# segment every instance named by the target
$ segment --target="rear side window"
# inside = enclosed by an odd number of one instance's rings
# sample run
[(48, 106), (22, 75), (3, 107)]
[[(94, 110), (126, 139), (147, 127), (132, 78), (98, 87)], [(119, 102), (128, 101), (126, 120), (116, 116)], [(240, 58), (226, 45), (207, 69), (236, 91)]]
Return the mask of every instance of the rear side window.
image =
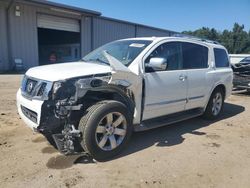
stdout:
[(229, 67), (229, 61), (228, 56), (225, 50), (224, 49), (214, 48), (215, 62), (216, 67)]
[(207, 68), (208, 66), (208, 48), (204, 46), (196, 44), (184, 42), (182, 44), (183, 62), (183, 69), (194, 69)]

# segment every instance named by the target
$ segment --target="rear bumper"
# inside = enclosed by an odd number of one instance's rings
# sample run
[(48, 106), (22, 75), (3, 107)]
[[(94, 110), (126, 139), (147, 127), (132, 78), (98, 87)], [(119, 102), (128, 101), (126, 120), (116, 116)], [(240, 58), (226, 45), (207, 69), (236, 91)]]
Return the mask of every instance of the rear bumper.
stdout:
[(234, 81), (233, 86), (234, 88), (239, 89), (250, 89), (250, 81), (248, 82), (246, 82)]
[(241, 89), (250, 89), (250, 74), (249, 72), (246, 72), (242, 73), (234, 73), (233, 86), (234, 88)]
[[(20, 89), (19, 89), (16, 95), (17, 105), (17, 107), (19, 115), (21, 118), (25, 123), (25, 124), (33, 130), (36, 131), (40, 123), (41, 114), (41, 110), (43, 102), (44, 101), (34, 100), (29, 100), (22, 96), (21, 91)], [(36, 115), (36, 117), (32, 117), (35, 115)]]
[(235, 88), (233, 89), (245, 89), (250, 90), (250, 87), (248, 86), (244, 86), (238, 85), (233, 87)]

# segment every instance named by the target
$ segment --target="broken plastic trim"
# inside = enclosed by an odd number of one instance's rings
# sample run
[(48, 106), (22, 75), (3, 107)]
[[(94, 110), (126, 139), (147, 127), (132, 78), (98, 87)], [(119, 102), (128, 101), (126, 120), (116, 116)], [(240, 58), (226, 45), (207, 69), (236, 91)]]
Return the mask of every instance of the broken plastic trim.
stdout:
[(139, 123), (141, 118), (140, 117), (141, 111), (142, 85), (143, 79), (141, 76), (137, 75), (134, 73), (127, 67), (114, 57), (110, 55), (107, 51), (103, 51), (103, 54), (108, 61), (110, 65), (111, 69), (111, 75), (112, 73), (111, 79), (108, 84), (121, 85), (132, 91), (132, 92), (134, 96), (135, 105), (134, 116), (134, 123)]
[[(78, 139), (81, 137), (80, 131), (75, 129), (74, 125), (70, 124), (70, 118), (72, 110), (79, 110), (82, 108), (77, 103), (79, 99), (85, 96), (88, 91), (108, 91), (114, 89), (123, 91), (122, 93), (133, 102), (134, 115), (139, 122), (140, 118), (141, 103), (135, 101), (141, 101), (142, 84), (142, 78), (134, 73), (114, 57), (109, 54), (105, 51), (103, 51), (103, 55), (105, 56), (109, 63), (111, 68), (111, 75), (94, 75), (86, 77), (73, 78), (68, 80), (63, 81), (62, 83), (66, 83), (68, 82), (75, 87), (75, 93), (72, 92), (72, 96), (69, 96), (69, 92), (65, 93), (66, 97), (62, 97), (62, 100), (57, 100), (56, 104), (58, 111), (54, 113), (57, 115), (59, 119), (64, 119), (65, 123), (61, 134), (54, 134), (53, 137), (56, 143), (59, 150), (65, 155), (78, 153), (75, 149), (75, 144), (80, 143)], [(53, 90), (53, 94), (56, 94), (60, 89), (60, 87), (63, 92), (65, 90), (61, 88), (64, 84), (56, 84), (55, 87), (55, 93)], [(72, 107), (78, 107), (75, 109)]]
[(53, 134), (53, 138), (59, 151), (63, 154), (66, 155), (72, 155), (81, 153), (85, 153), (82, 151), (77, 151), (76, 149), (76, 145), (79, 145), (79, 139), (81, 136), (81, 134), (79, 130), (75, 129), (74, 125), (67, 124), (65, 128), (64, 129), (61, 134)]

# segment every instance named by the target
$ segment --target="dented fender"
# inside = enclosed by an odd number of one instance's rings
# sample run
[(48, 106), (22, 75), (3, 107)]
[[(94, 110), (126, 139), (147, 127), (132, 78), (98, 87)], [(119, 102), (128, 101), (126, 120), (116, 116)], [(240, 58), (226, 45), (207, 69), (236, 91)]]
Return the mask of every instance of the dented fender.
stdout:
[[(95, 75), (83, 78), (79, 78), (78, 80), (74, 81), (74, 79), (66, 81), (64, 82), (75, 86), (75, 91), (73, 95), (69, 97), (68, 95), (63, 96), (65, 88), (61, 88), (61, 98), (57, 98), (58, 101), (57, 104), (59, 110), (61, 105), (62, 107), (69, 106), (76, 105), (79, 99), (80, 99), (86, 95), (88, 91), (107, 91), (116, 92), (122, 96), (127, 102), (128, 100), (129, 107), (133, 113), (133, 124), (140, 124), (141, 119), (142, 89), (142, 84), (143, 80), (141, 76), (136, 74), (114, 57), (107, 53), (108, 52), (103, 51), (103, 54), (106, 58), (108, 60), (111, 71), (108, 76), (102, 75)], [(60, 86), (62, 87), (67, 84), (61, 84)], [(70, 114), (70, 109), (66, 111)], [(52, 93), (57, 97), (56, 93)], [(69, 90), (72, 91), (72, 89)]]
[(108, 84), (116, 85), (120, 85), (125, 87), (133, 92), (134, 96), (135, 103), (134, 118), (133, 123), (135, 124), (139, 124), (140, 122), (141, 112), (142, 84), (142, 77), (139, 76), (132, 72), (129, 68), (125, 66), (118, 60), (114, 57), (109, 54), (105, 51), (103, 53), (104, 57), (105, 56), (109, 63), (111, 68), (111, 78)]

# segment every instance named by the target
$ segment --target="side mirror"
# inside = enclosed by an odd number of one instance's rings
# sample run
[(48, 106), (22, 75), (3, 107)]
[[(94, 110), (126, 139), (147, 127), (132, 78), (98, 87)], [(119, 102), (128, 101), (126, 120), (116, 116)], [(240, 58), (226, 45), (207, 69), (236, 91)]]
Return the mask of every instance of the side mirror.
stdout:
[(153, 59), (152, 57), (147, 65), (148, 68), (151, 68), (156, 71), (163, 71), (167, 69), (167, 59), (163, 58), (153, 57)]

